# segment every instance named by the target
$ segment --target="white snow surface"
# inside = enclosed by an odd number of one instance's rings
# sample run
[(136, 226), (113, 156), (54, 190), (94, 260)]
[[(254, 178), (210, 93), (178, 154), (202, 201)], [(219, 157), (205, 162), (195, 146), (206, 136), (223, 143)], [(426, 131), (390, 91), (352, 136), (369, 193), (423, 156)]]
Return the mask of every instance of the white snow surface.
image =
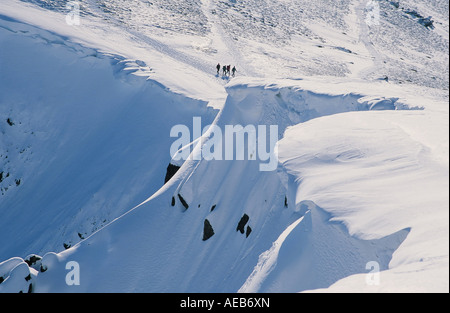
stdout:
[[(448, 1), (377, 1), (382, 12), (377, 26), (365, 23), (367, 1), (245, 0), (240, 1), (176, 0), (133, 1), (111, 0), (80, 0), (80, 26), (66, 24), (66, 1), (34, 0), (1, 0), (0, 15), (0, 292), (449, 292), (449, 204)], [(186, 125), (193, 134), (190, 145), (184, 146), (194, 155), (214, 140), (214, 133), (194, 134), (193, 117), (201, 118), (202, 126), (253, 125), (278, 125), (277, 170), (263, 173), (258, 160), (172, 160), (170, 129), (177, 124)], [(80, 267), (80, 285), (66, 284), (67, 263), (74, 260)], [(215, 76), (216, 62), (238, 66), (237, 78)], [(168, 163), (181, 166), (177, 173), (164, 185)], [(412, 11), (433, 19), (433, 28), (424, 27)], [(206, 220), (215, 233), (204, 241)], [(371, 273), (373, 263), (379, 267), (380, 273)], [(245, 216), (242, 232), (237, 228)]]

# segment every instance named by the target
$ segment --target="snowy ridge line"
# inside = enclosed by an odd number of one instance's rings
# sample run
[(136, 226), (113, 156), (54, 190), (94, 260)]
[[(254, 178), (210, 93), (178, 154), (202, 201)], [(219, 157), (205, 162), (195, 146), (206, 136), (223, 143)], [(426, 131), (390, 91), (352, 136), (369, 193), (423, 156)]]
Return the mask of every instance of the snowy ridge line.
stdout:
[[(184, 51), (180, 51), (168, 44), (156, 38), (159, 42), (175, 52), (183, 53), (183, 58), (179, 60), (170, 57), (154, 48), (149, 44), (130, 33), (135, 31), (137, 35), (151, 38), (155, 37), (144, 32), (140, 34), (134, 28), (129, 29), (126, 25), (114, 23), (114, 20), (103, 19), (97, 14), (82, 16), (80, 25), (71, 26), (66, 23), (65, 15), (60, 12), (16, 0), (6, 0), (0, 4), (0, 9), (4, 14), (39, 28), (49, 30), (61, 34), (68, 40), (102, 51), (124, 56), (128, 59), (141, 60), (151, 67), (151, 78), (163, 84), (172, 91), (193, 98), (210, 102), (212, 106), (221, 107), (224, 100), (223, 81), (217, 79), (213, 76), (215, 64), (211, 64), (208, 75), (194, 66), (188, 66), (185, 62), (189, 57)], [(191, 58), (201, 63), (204, 70), (210, 61), (195, 56)], [(84, 3), (80, 8), (90, 13), (88, 4)], [(170, 74), (166, 68), (171, 68)], [(54, 3), (53, 0), (48, 3)]]
[[(111, 52), (86, 46), (82, 44), (74, 42), (64, 35), (59, 34), (54, 31), (46, 30), (42, 29), (23, 21), (18, 20), (14, 18), (0, 14), (0, 19), (7, 23), (0, 25), (0, 27), (8, 31), (26, 36), (38, 41), (41, 40), (50, 45), (59, 46), (64, 46), (76, 53), (82, 53), (84, 57), (93, 57), (101, 59), (111, 59), (111, 63), (114, 67), (113, 71), (118, 77), (131, 75), (144, 78), (149, 82), (159, 86), (163, 89), (182, 96), (185, 96), (180, 92), (174, 91), (169, 87), (157, 80), (150, 77), (155, 71), (144, 61), (137, 59), (131, 59), (117, 53), (111, 53)], [(13, 22), (16, 26), (10, 28), (6, 25)], [(20, 28), (20, 30), (16, 30), (15, 28)], [(206, 67), (204, 67), (205, 73), (206, 71)], [(17, 25), (23, 25), (20, 27)]]
[[(145, 76), (151, 73), (152, 69), (143, 61), (139, 60), (128, 59), (118, 54), (102, 51), (98, 49), (83, 46), (82, 44), (75, 43), (69, 40), (67, 37), (52, 31), (40, 29), (35, 26), (29, 24), (11, 17), (0, 14), (0, 19), (7, 23), (0, 26), (0, 27), (8, 31), (32, 38), (35, 42), (43, 41), (50, 45), (57, 46), (64, 46), (76, 53), (82, 53), (84, 57), (93, 57), (102, 59), (107, 58), (111, 59), (111, 64), (115, 66), (114, 71), (117, 75), (124, 74), (133, 74), (137, 76)], [(15, 25), (11, 27), (6, 26), (10, 23), (14, 23)], [(161, 83), (161, 87), (166, 88)]]
[[(295, 80), (238, 77), (226, 86), (227, 101), (222, 107), (222, 86), (210, 75), (188, 73), (184, 76), (186, 60), (163, 37), (160, 62), (152, 60), (160, 75), (155, 79), (147, 79), (152, 70), (142, 59), (104, 53), (75, 44), (69, 39), (7, 18), (0, 19), (0, 39), (9, 49), (1, 50), (0, 67), (5, 74), (0, 76), (0, 98), (0, 129), (0, 171), (6, 169), (0, 180), (9, 189), (1, 200), (0, 238), (15, 238), (0, 245), (0, 255), (29, 255), (24, 258), (12, 258), (0, 263), (0, 292), (292, 292), (343, 287), (355, 291), (372, 290), (364, 276), (368, 264), (376, 263), (384, 276), (378, 290), (448, 290), (448, 248), (448, 143), (442, 129), (448, 126), (448, 105), (413, 86), (397, 86), (386, 81), (371, 82), (330, 77), (318, 77)], [(211, 124), (222, 129), (228, 125), (278, 125), (279, 162), (277, 171), (262, 172), (255, 160), (170, 160), (171, 126), (182, 124), (191, 129), (193, 117), (202, 118), (203, 126)], [(211, 127), (200, 140), (195, 138), (184, 149), (190, 149), (192, 155), (214, 139)], [(120, 0), (104, 0), (120, 11), (129, 12)], [(203, 67), (210, 62), (198, 56), (191, 65)], [(134, 46), (127, 51), (136, 57), (146, 49)], [(164, 85), (171, 84), (185, 87), (174, 93)], [(180, 168), (168, 179), (170, 164)], [(149, 62), (156, 52), (141, 58)], [(221, 110), (212, 110), (210, 98)], [(257, 2), (248, 0), (253, 10)], [(167, 1), (173, 10), (177, 3)]]

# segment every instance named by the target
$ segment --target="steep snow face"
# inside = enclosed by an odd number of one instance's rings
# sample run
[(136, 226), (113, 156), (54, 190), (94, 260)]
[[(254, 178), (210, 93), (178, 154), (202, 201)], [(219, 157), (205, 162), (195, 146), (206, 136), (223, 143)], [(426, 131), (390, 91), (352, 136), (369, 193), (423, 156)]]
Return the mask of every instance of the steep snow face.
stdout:
[(163, 185), (166, 167), (170, 160), (170, 128), (175, 124), (191, 124), (191, 115), (202, 116), (205, 122), (212, 122), (216, 112), (204, 102), (173, 93), (157, 82), (141, 77), (149, 69), (143, 62), (125, 59), (116, 55), (109, 55), (73, 43), (58, 35), (12, 20), (1, 18), (0, 31), (0, 193), (0, 238), (11, 238), (2, 242), (0, 249), (0, 258), (52, 251), (58, 252), (88, 236), (131, 208), (141, 203)]

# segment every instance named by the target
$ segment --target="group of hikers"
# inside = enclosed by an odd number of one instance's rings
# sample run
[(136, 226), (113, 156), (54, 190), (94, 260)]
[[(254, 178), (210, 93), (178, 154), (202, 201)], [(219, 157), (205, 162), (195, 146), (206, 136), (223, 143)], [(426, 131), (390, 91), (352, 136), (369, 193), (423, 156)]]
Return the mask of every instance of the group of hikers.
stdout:
[(221, 66), (219, 62), (216, 67), (217, 71), (217, 75), (221, 74), (220, 73), (221, 68), (223, 76), (230, 76), (231, 73), (232, 77), (235, 77), (236, 70), (237, 72), (235, 65), (231, 70), (231, 65), (225, 65)]

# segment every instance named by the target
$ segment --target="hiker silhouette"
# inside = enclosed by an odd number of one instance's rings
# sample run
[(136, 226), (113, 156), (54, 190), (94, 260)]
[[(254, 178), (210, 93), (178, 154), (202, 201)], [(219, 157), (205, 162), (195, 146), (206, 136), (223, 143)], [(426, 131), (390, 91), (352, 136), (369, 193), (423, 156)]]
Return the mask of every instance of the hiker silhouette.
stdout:
[(237, 70), (235, 66), (234, 65), (232, 69), (231, 66), (232, 65), (225, 65), (221, 66), (221, 65), (219, 62), (216, 66), (217, 74), (218, 76), (220, 73), (221, 68), (222, 70), (222, 76), (226, 76), (231, 77), (229, 76), (235, 77), (236, 72)]

